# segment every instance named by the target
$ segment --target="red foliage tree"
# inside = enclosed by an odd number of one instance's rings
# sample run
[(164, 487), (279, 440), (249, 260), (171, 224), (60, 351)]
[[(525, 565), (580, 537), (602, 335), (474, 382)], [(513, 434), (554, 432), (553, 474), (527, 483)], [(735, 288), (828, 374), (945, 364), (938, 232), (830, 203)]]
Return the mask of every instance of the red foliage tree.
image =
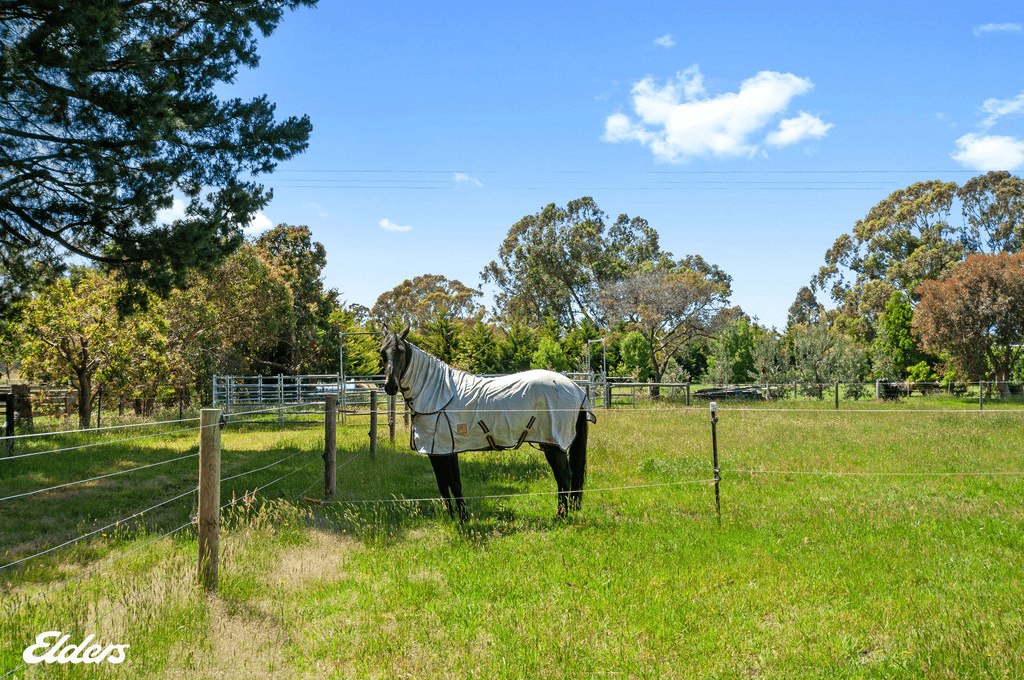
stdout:
[[(1024, 253), (1012, 255), (1003, 251), (995, 254), (975, 254), (953, 267), (944, 279), (924, 281), (916, 290), (921, 299), (914, 313), (914, 326), (925, 348), (930, 351), (945, 351), (955, 365), (972, 379), (984, 379), (989, 373), (997, 381), (1007, 381), (1021, 354), (1024, 341)], [(1008, 385), (1000, 384), (1000, 394), (1008, 397)]]

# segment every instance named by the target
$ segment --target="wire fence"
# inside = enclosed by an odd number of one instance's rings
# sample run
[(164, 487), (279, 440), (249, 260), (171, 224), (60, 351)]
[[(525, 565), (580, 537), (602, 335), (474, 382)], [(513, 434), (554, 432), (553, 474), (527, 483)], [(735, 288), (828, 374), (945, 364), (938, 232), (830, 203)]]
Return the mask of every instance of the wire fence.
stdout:
[[(0, 573), (17, 566), (24, 566), (33, 560), (76, 545), (99, 534), (128, 525), (159, 509), (196, 494), (199, 489), (195, 486), (188, 490), (121, 517), (104, 525), (45, 548), (0, 565)], [(190, 514), (188, 521), (172, 528), (122, 554), (102, 562), (54, 585), (0, 612), (0, 616), (6, 616), (86, 578), (103, 571), (161, 540), (195, 525), (195, 517)], [(93, 476), (0, 497), (2, 503), (99, 481), (197, 457), (200, 453), (193, 451), (180, 456)], [(184, 429), (154, 432), (136, 437), (100, 441), (15, 455), (7, 459), (6, 465), (19, 464), (23, 459), (96, 447), (117, 447), (127, 442), (138, 442), (145, 439), (160, 438), (198, 431), (198, 426)], [(221, 481), (227, 482), (270, 469), (309, 452), (301, 449), (296, 452), (267, 464), (228, 476)], [(321, 459), (317, 457), (267, 483), (262, 483), (246, 493), (253, 496), (290, 476), (306, 470)], [(107, 431), (118, 428), (72, 432), (38, 433), (44, 435), (103, 436)], [(190, 422), (196, 419), (184, 419), (180, 421), (162, 421), (155, 423), (139, 423), (130, 427), (163, 426), (181, 422)], [(89, 622), (94, 623), (111, 612)], [(15, 669), (1, 678), (19, 669)]]

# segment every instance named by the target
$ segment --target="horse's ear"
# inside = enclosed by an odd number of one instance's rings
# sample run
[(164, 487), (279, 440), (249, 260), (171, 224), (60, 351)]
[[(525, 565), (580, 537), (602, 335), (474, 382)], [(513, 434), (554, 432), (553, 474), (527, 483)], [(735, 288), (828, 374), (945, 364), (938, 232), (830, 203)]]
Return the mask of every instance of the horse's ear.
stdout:
[(404, 341), (406, 338), (410, 330), (411, 329), (407, 327), (401, 334), (399, 338), (400, 340)]

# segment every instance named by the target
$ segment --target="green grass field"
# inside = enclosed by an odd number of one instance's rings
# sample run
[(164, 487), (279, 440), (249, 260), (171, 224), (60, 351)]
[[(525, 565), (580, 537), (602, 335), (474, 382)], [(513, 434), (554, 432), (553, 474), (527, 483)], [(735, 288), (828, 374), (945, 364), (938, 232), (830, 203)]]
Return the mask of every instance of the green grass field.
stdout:
[[(464, 526), (448, 519), (435, 501), (310, 504), (294, 497), (321, 495), (323, 429), (230, 426), (223, 431), (224, 478), (286, 459), (278, 465), (224, 482), (222, 501), (239, 500), (223, 514), (219, 593), (211, 598), (195, 588), (195, 535), (191, 525), (162, 539), (195, 511), (196, 457), (58, 490), (0, 502), (0, 565), (10, 563), (183, 493), (183, 498), (75, 544), (0, 570), (0, 643), (0, 675), (22, 664), (21, 653), (44, 630), (62, 630), (76, 643), (90, 633), (106, 644), (130, 644), (124, 664), (24, 666), (10, 677), (225, 678), (705, 678), (1024, 678), (1024, 475), (998, 473), (1024, 472), (1024, 412), (934, 413), (864, 403), (862, 412), (778, 411), (723, 402), (718, 427), (722, 519), (716, 523), (709, 414), (706, 409), (639, 408), (600, 412), (590, 434), (588, 485), (583, 511), (567, 520), (555, 519), (554, 481), (541, 453), (533, 450), (462, 455), (464, 491), (474, 514)], [(0, 498), (195, 453), (199, 434), (187, 432), (152, 439), (6, 461), (0, 474)], [(401, 428), (396, 448), (382, 444), (374, 461), (366, 453), (366, 425), (339, 428), (339, 499), (435, 498), (437, 492), (428, 461), (406, 450)], [(61, 446), (95, 442), (95, 435), (65, 434), (56, 439)], [(18, 445), (16, 453), (57, 447), (49, 441)], [(86, 576), (43, 597), (37, 595), (85, 572)]]

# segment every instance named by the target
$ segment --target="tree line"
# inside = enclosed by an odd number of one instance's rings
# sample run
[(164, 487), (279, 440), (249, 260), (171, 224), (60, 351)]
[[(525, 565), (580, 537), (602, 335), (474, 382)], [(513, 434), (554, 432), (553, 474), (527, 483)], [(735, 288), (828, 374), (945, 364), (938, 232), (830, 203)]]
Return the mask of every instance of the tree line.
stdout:
[[(867, 392), (856, 384), (874, 380), (1008, 380), (1019, 377), (1024, 320), (1024, 253), (1016, 252), (1024, 222), (1024, 183), (1012, 174), (992, 172), (962, 186), (924, 182), (893, 193), (837, 239), (812, 283), (797, 293), (784, 329), (767, 328), (731, 303), (731, 276), (697, 254), (678, 258), (661, 247), (658, 232), (643, 219), (623, 214), (611, 221), (589, 196), (545, 208), (514, 223), (480, 278), (497, 289), (494, 308), (484, 309), (481, 290), (434, 273), (416, 276), (381, 294), (372, 308), (345, 302), (322, 282), (328, 254), (307, 227), (282, 224), (242, 244), (211, 271), (192, 271), (185, 285), (164, 295), (151, 291), (125, 311), (121, 273), (79, 266), (11, 306), (2, 326), (4, 364), (19, 363), (24, 378), (69, 383), (82, 393), (79, 416), (85, 423), (100, 392), (154, 396), (170, 387), (207, 399), (213, 374), (284, 375), (337, 372), (341, 333), (410, 328), (411, 339), (447, 363), (477, 374), (500, 374), (540, 367), (563, 372), (592, 370), (654, 383), (685, 381), (773, 384), (795, 381), (821, 385), (842, 381), (855, 399)], [(344, 371), (348, 376), (378, 373), (377, 337), (354, 335), (346, 338)], [(965, 220), (957, 230), (948, 224), (957, 204)], [(825, 289), (837, 304), (829, 310), (816, 298)]]

